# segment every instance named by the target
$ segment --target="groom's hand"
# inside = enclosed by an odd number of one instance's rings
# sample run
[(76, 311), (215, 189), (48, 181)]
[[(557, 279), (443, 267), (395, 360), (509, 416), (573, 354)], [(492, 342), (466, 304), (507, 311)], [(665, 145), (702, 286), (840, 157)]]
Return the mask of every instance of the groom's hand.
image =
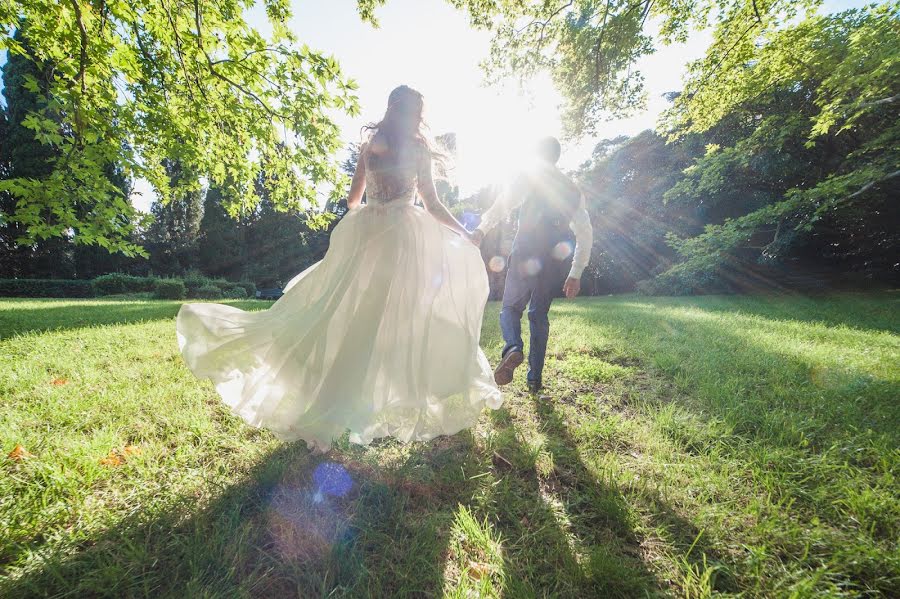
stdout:
[(570, 299), (574, 298), (579, 294), (580, 290), (580, 279), (572, 277), (568, 277), (565, 282), (563, 288), (564, 293), (566, 298)]
[(475, 229), (475, 230), (468, 234), (469, 239), (476, 247), (480, 247), (485, 235), (484, 232), (479, 229)]

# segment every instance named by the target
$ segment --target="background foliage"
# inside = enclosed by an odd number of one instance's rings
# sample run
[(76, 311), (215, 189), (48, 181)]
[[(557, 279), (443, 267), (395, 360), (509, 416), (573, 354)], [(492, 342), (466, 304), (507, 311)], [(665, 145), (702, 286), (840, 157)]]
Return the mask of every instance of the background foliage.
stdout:
[[(450, 0), (495, 36), (486, 71), (490, 77), (527, 77), (548, 69), (566, 99), (564, 119), (572, 136), (592, 135), (601, 119), (625, 115), (643, 105), (644, 95), (637, 59), (703, 28), (711, 28), (714, 40), (705, 56), (691, 65), (683, 89), (670, 93), (671, 106), (654, 132), (597, 142), (593, 157), (574, 173), (586, 190), (597, 235), (584, 289), (595, 294), (633, 290), (675, 294), (847, 285), (896, 284), (900, 178), (900, 45), (900, 4), (894, 1), (829, 15), (817, 14), (817, 1), (743, 0), (676, 2)], [(173, 277), (193, 273), (276, 286), (325, 255), (328, 231), (321, 212), (303, 211), (318, 182), (336, 184), (323, 216), (342, 216), (345, 177), (355, 168), (356, 148), (341, 166), (334, 161), (338, 132), (324, 114), (330, 109), (357, 110), (352, 88), (332, 59), (300, 45), (285, 29), (287, 2), (265, 2), (274, 33), (268, 40), (245, 24), (242, 11), (252, 4), (223, 0), (201, 3), (23, 3), (3, 0), (0, 13), (9, 59), (3, 69), (6, 102), (0, 121), (0, 277), (88, 279), (114, 271)], [(473, 224), (500, 191), (493, 186), (461, 198), (449, 172), (438, 191), (457, 216)], [(495, 298), (503, 286), (502, 258), (509, 252), (513, 218), (482, 247)], [(136, 214), (127, 200), (134, 176), (148, 176), (159, 195), (150, 216)], [(361, 17), (375, 25), (374, 11), (383, 0), (358, 2)], [(438, 141), (455, 151), (455, 137), (449, 133)]]
[(127, 177), (146, 177), (164, 202), (200, 189), (202, 177), (224, 190), (223, 201), (231, 213), (255, 207), (257, 174), (265, 163), (267, 176), (262, 182), (274, 203), (282, 208), (307, 206), (319, 184), (344, 182), (333, 155), (339, 147), (338, 129), (327, 114), (333, 109), (356, 113), (355, 84), (343, 76), (335, 59), (298, 43), (287, 27), (291, 4), (286, 0), (265, 0), (264, 7), (273, 33), (269, 38), (247, 24), (243, 12), (256, 3), (235, 0), (105, 1), (1, 0), (0, 5), (0, 46), (27, 68), (17, 68), (22, 87), (33, 94), (28, 111), (18, 112), (10, 102), (13, 135), (31, 134), (43, 154), (40, 173), (13, 172), (0, 186), (17, 200), (3, 211), (17, 228), (17, 244), (28, 245), (53, 237), (71, 238), (75, 243), (99, 246), (131, 255), (143, 252), (131, 237), (137, 226), (129, 197), (106, 176), (110, 168), (121, 169)]

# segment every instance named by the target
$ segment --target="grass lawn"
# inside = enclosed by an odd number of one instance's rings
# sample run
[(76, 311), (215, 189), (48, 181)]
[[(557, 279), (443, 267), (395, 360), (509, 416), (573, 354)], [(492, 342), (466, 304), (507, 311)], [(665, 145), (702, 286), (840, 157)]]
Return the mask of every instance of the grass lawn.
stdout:
[[(177, 354), (173, 319), (179, 302), (112, 300), (56, 301), (0, 299), (0, 597), (615, 597), (740, 595), (746, 597), (898, 597), (900, 589), (900, 293), (823, 298), (665, 298), (617, 297), (558, 302), (553, 309), (545, 399), (526, 395), (520, 370), (501, 410), (484, 413), (476, 429), (429, 443), (403, 444), (384, 440), (364, 449), (344, 443), (324, 458), (245, 426), (222, 406), (209, 382), (196, 382)], [(493, 362), (500, 350), (496, 304), (487, 310), (483, 344)], [(237, 301), (238, 306), (255, 309), (269, 304)]]

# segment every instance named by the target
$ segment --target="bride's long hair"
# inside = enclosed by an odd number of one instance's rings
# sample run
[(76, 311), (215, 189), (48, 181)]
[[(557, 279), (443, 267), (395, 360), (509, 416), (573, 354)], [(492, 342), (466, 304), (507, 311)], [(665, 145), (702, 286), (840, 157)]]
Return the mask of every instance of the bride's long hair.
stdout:
[(369, 143), (383, 143), (387, 151), (383, 153), (377, 152), (371, 157), (386, 166), (398, 164), (401, 154), (417, 147), (424, 148), (434, 160), (442, 162), (446, 156), (441, 152), (436, 150), (429, 141), (427, 135), (427, 126), (424, 119), (424, 96), (416, 90), (406, 85), (402, 85), (391, 91), (388, 100), (388, 107), (382, 120), (365, 126), (364, 130), (369, 131)]

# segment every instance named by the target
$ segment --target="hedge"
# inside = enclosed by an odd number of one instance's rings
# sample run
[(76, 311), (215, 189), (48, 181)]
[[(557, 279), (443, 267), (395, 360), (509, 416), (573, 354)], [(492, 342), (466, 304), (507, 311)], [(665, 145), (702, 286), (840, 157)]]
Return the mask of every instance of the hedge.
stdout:
[(199, 299), (219, 299), (223, 298), (223, 292), (217, 285), (206, 285), (196, 290), (195, 297)]
[(97, 296), (118, 294), (150, 292), (155, 290), (157, 281), (156, 277), (143, 277), (128, 275), (120, 273), (111, 273), (94, 278), (92, 282)]
[(155, 285), (155, 297), (162, 299), (171, 299), (173, 300), (184, 299), (186, 295), (186, 287), (181, 279), (157, 279)]
[(96, 278), (92, 281), (55, 279), (0, 279), (0, 297), (41, 297), (82, 298), (120, 294), (153, 292), (157, 297), (169, 299), (197, 298), (202, 299), (219, 299), (225, 297), (235, 299), (254, 298), (257, 290), (255, 283), (247, 281), (233, 282), (222, 279), (212, 279), (196, 273), (190, 273), (182, 279), (176, 278), (141, 277), (119, 273), (111, 273)]
[(95, 293), (91, 281), (83, 280), (39, 279), (0, 279), (0, 296), (11, 297), (54, 298), (84, 298), (93, 297)]

